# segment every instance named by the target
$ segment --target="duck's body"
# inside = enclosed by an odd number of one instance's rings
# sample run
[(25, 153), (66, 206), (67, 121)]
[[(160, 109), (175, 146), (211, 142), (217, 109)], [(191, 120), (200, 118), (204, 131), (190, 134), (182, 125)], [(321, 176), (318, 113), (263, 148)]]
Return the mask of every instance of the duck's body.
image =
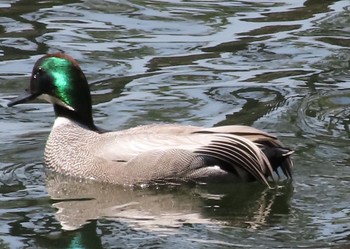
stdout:
[(102, 132), (94, 125), (92, 117), (90, 92), (84, 75), (77, 64), (71, 57), (61, 54), (56, 54), (43, 57), (34, 66), (30, 89), (24, 97), (20, 97), (11, 102), (10, 106), (30, 100), (37, 97), (45, 99), (54, 104), (56, 119), (45, 148), (45, 162), (48, 167), (57, 172), (83, 178), (116, 184), (136, 184), (163, 181), (183, 181), (240, 180), (247, 181), (258, 180), (267, 183), (267, 178), (271, 176), (280, 168), (287, 177), (291, 177), (291, 169), (292, 165), (289, 155), (293, 152), (283, 147), (277, 138), (257, 129), (245, 126), (226, 126), (211, 128), (175, 125), (148, 125), (115, 132)]

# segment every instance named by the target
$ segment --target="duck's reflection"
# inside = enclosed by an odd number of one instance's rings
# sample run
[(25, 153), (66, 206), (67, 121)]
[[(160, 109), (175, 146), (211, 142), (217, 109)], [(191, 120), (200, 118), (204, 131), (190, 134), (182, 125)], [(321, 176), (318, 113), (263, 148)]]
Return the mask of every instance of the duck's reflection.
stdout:
[(138, 187), (133, 188), (83, 181), (56, 174), (50, 174), (47, 181), (47, 190), (53, 201), (53, 206), (57, 208), (56, 217), (64, 230), (75, 230), (90, 222), (99, 218), (115, 219), (126, 223), (136, 229), (170, 231), (182, 226), (190, 224), (210, 224), (217, 223), (244, 227), (257, 228), (270, 222), (276, 222), (275, 218), (270, 221), (270, 216), (279, 217), (289, 214), (289, 202), (292, 192), (292, 184), (286, 183), (283, 187), (272, 190), (257, 183), (192, 185), (185, 184), (177, 185)]

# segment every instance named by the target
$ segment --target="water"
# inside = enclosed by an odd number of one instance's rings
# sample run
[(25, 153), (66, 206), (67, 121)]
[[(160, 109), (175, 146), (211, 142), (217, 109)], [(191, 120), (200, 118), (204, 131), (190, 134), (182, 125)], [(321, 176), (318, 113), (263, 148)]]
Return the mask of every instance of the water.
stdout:
[[(350, 243), (349, 193), (350, 175), (350, 150), (348, 146), (350, 138), (350, 72), (350, 6), (348, 1), (179, 1), (63, 1), (39, 1), (35, 2), (3, 0), (0, 4), (0, 138), (2, 142), (0, 153), (0, 248), (269, 248), (347, 248)], [(6, 106), (9, 100), (27, 87), (31, 70), (36, 60), (45, 53), (63, 51), (77, 59), (87, 76), (93, 91), (94, 115), (97, 125), (109, 129), (119, 129), (156, 122), (172, 122), (210, 127), (227, 124), (241, 124), (250, 125), (278, 135), (282, 141), (296, 151), (293, 157), (295, 165), (293, 182), (280, 182), (280, 189), (270, 190), (258, 183), (238, 184), (192, 185), (127, 188), (86, 182), (46, 173), (42, 163), (43, 149), (54, 118), (51, 105), (39, 102), (31, 103), (12, 108)]]

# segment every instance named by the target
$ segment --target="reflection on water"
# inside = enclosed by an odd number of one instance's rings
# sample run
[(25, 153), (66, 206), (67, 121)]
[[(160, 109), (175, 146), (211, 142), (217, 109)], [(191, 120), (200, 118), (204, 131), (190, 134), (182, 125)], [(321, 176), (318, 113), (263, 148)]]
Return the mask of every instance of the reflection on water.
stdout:
[[(288, 204), (292, 187), (289, 183), (272, 191), (264, 186), (242, 184), (229, 185), (225, 184), (196, 186), (184, 185), (163, 186), (159, 185), (142, 188), (138, 187), (133, 188), (102, 184), (73, 179), (55, 174), (47, 179), (47, 189), (50, 197), (54, 202), (53, 206), (58, 209), (56, 216), (65, 230), (74, 230), (91, 221), (103, 217), (113, 218), (123, 222), (127, 222), (136, 229), (155, 231), (166, 231), (173, 232), (177, 228), (185, 224), (210, 224), (214, 219), (219, 223), (256, 229), (267, 224), (270, 216), (276, 215), (272, 208), (275, 202), (279, 202), (279, 215), (288, 215)], [(238, 219), (236, 218), (244, 211), (245, 216)]]
[[(306, 247), (317, 248), (341, 247), (349, 244), (350, 226), (348, 202), (349, 198), (348, 189), (350, 176), (349, 123), (349, 23), (350, 6), (348, 1), (210, 1), (105, 1), (85, 0), (38, 1), (34, 4), (28, 1), (3, 0), (0, 5), (0, 135), (2, 146), (0, 153), (0, 248), (66, 248), (79, 244), (85, 248), (174, 248), (229, 248), (233, 247), (266, 248)], [(294, 149), (295, 170), (293, 183), (281, 183), (282, 188), (271, 191), (258, 184), (202, 185), (131, 189), (77, 181), (58, 176), (46, 178), (42, 158), (46, 138), (54, 119), (51, 106), (41, 103), (33, 103), (13, 108), (6, 108), (8, 100), (26, 88), (33, 65), (44, 53), (63, 51), (77, 59), (88, 78), (93, 92), (94, 114), (97, 125), (109, 129), (118, 129), (155, 122), (164, 122), (211, 126), (231, 124), (247, 124), (278, 135), (284, 143)]]
[(288, 218), (290, 212), (289, 205), (292, 189), (291, 184), (286, 184), (272, 191), (264, 186), (257, 184), (230, 184), (212, 184), (200, 186), (181, 185), (165, 186), (161, 185), (143, 188), (138, 187), (132, 188), (109, 185), (73, 179), (56, 174), (52, 174), (47, 180), (47, 189), (53, 204), (57, 211), (55, 216), (64, 230), (76, 230), (89, 224), (96, 219), (111, 219), (115, 220), (131, 229), (151, 234), (155, 233), (159, 236), (166, 236), (171, 237), (177, 234), (178, 229), (188, 228), (206, 225), (215, 229), (222, 229), (219, 227), (239, 227), (254, 230), (277, 223), (282, 219)]

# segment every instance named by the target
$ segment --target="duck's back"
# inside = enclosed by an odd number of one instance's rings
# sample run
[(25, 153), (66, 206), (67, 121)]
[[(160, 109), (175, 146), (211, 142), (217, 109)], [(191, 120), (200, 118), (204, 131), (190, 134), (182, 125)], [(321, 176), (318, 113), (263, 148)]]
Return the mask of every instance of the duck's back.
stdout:
[(277, 157), (285, 159), (278, 162), (285, 172), (290, 175), (291, 162), (288, 156), (283, 156), (289, 152), (282, 148), (280, 142), (272, 136), (251, 127), (239, 126), (229, 126), (213, 128), (203, 128), (191, 126), (167, 125), (154, 125), (142, 126), (122, 131), (101, 133), (89, 130), (70, 120), (63, 118), (57, 118), (48, 140), (45, 151), (45, 163), (55, 171), (79, 177), (117, 184), (133, 184), (157, 181), (169, 181), (198, 180), (202, 181), (225, 180), (260, 180), (266, 182), (266, 178), (272, 174), (274, 169), (263, 151), (267, 148), (272, 148), (278, 152)]

